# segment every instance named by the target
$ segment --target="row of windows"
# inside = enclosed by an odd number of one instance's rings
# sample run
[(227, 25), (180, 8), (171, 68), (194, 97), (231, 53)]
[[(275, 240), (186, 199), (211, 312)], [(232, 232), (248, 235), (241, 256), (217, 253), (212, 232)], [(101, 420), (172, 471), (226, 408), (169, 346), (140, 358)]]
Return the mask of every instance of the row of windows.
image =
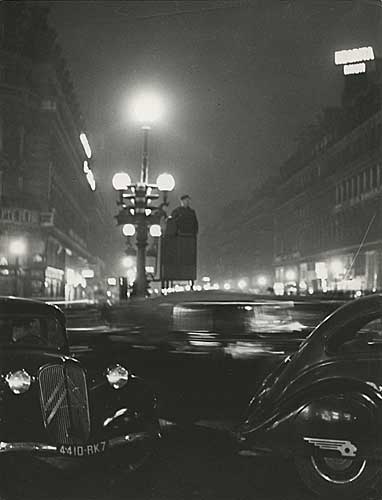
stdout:
[(364, 170), (342, 181), (336, 185), (335, 193), (336, 205), (359, 198), (361, 195), (372, 192), (377, 189), (382, 185), (382, 165), (374, 165), (374, 166)]

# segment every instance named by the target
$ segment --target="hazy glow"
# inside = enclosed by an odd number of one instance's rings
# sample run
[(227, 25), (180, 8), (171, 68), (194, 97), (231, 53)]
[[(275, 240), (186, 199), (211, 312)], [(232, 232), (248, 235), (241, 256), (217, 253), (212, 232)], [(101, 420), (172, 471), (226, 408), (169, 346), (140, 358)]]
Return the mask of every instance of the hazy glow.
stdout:
[(344, 268), (343, 263), (339, 260), (333, 260), (330, 264), (330, 269), (332, 273), (336, 275), (343, 274), (344, 270)]
[(284, 284), (281, 282), (274, 282), (273, 288), (274, 290), (275, 295), (283, 295), (284, 293)]
[(238, 282), (238, 286), (241, 290), (245, 289), (248, 285), (246, 280), (242, 279), (241, 278)]
[(171, 191), (173, 190), (175, 186), (175, 182), (174, 178), (171, 174), (165, 173), (158, 175), (157, 181), (157, 185), (159, 190), (162, 191)]
[(210, 277), (206, 276), (204, 276), (203, 278), (202, 276), (202, 281), (208, 283), (206, 282), (210, 282)]
[(133, 236), (135, 233), (135, 226), (132, 224), (124, 224), (122, 228), (123, 235), (126, 236)]
[(288, 281), (292, 281), (296, 280), (296, 272), (294, 270), (290, 269), (288, 271), (287, 269), (285, 276)]
[(159, 121), (163, 118), (164, 112), (164, 105), (162, 100), (159, 95), (153, 92), (149, 91), (147, 92), (143, 92), (137, 95), (132, 99), (130, 107), (130, 111), (132, 116), (134, 120), (143, 125), (148, 126), (154, 123)]
[(150, 226), (150, 235), (153, 237), (160, 237), (162, 233), (161, 228), (162, 227), (158, 224), (154, 224)]
[(134, 257), (130, 256), (125, 256), (124, 258), (123, 256), (122, 262), (123, 266), (129, 268), (134, 266), (135, 265), (135, 261)]
[(110, 286), (115, 286), (117, 285), (117, 281), (115, 277), (109, 277), (107, 280), (107, 284)]
[(9, 250), (11, 254), (18, 256), (24, 255), (26, 252), (27, 248), (26, 243), (24, 239), (18, 239), (10, 241)]
[(362, 63), (344, 65), (343, 70), (344, 71), (344, 75), (348, 75), (366, 73), (366, 65), (363, 61)]
[(231, 288), (231, 287), (230, 283), (226, 282), (223, 287), (225, 290), (230, 290)]
[(81, 133), (80, 136), (80, 140), (81, 142), (87, 157), (90, 159), (92, 154), (91, 150), (87, 137), (85, 133)]
[(335, 54), (335, 65), (349, 64), (357, 62), (365, 61), (374, 60), (374, 52), (372, 46), (366, 46), (368, 47), (363, 47), (346, 50), (336, 51)]
[(131, 268), (127, 270), (127, 273), (126, 273), (129, 284), (131, 284), (135, 281), (136, 277), (136, 270), (135, 268)]
[(131, 184), (131, 180), (130, 175), (124, 172), (119, 172), (114, 175), (112, 181), (113, 188), (116, 190), (122, 190), (127, 189), (127, 187)]
[(259, 276), (257, 282), (259, 286), (265, 286), (267, 284), (267, 280), (265, 276)]

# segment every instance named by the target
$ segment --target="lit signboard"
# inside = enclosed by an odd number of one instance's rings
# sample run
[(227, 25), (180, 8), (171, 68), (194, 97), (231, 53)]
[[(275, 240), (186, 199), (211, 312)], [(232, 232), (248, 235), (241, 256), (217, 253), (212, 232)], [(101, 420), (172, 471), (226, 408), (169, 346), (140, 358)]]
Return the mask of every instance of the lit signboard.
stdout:
[(91, 150), (87, 137), (85, 133), (81, 133), (80, 136), (80, 140), (81, 142), (87, 157), (90, 159), (92, 154)]
[(360, 74), (365, 73), (366, 73), (366, 64), (363, 62), (359, 63), (353, 64), (348, 64), (343, 66), (344, 75)]
[(372, 46), (364, 47), (338, 51), (335, 52), (335, 57), (334, 57), (336, 65), (344, 65), (366, 61), (374, 60), (374, 52)]
[(87, 279), (94, 278), (94, 270), (90, 269), (83, 269), (81, 275), (82, 273), (82, 277)]

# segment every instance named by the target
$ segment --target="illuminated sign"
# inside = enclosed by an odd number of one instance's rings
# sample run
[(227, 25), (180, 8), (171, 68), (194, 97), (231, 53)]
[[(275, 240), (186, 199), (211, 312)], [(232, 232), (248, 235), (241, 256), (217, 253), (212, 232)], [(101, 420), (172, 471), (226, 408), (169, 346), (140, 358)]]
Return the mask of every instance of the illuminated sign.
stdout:
[(366, 64), (363, 62), (359, 63), (353, 64), (348, 64), (343, 66), (344, 75), (360, 74), (365, 73), (366, 73)]
[(86, 279), (94, 278), (94, 270), (90, 269), (83, 269), (81, 275), (82, 273), (82, 277)]
[(362, 47), (353, 49), (337, 51), (335, 53), (335, 65), (343, 65), (366, 61), (374, 60), (374, 52), (372, 46)]
[(92, 155), (92, 153), (87, 137), (85, 133), (81, 133), (80, 136), (80, 140), (81, 142), (87, 157), (90, 159)]
[(96, 184), (93, 172), (89, 169), (89, 170), (86, 174), (86, 178), (90, 187), (92, 191), (95, 191), (96, 187)]

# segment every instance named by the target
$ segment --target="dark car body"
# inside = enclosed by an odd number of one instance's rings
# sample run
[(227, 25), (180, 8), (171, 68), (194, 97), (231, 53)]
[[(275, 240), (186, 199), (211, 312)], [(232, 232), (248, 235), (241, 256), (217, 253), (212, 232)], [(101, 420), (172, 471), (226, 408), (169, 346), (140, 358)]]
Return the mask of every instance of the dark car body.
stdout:
[(272, 453), (294, 458), (301, 476), (307, 485), (317, 493), (344, 498), (363, 497), (367, 492), (367, 488), (376, 483), (382, 454), (382, 295), (374, 295), (353, 301), (341, 307), (318, 326), (293, 356), (289, 357), (267, 377), (251, 402), (246, 419), (240, 426), (237, 438), (242, 454)]
[(338, 301), (328, 301), (308, 299), (292, 300), (269, 296), (256, 296), (251, 294), (209, 291), (205, 292), (176, 293), (143, 301), (132, 301), (126, 307), (125, 321), (128, 326), (126, 331), (110, 332), (108, 338), (118, 351), (124, 353), (127, 363), (156, 386), (161, 404), (161, 416), (170, 419), (179, 417), (194, 420), (206, 418), (219, 419), (225, 417), (232, 420), (241, 417), (256, 386), (272, 368), (278, 365), (283, 358), (296, 351), (303, 340), (322, 319), (344, 302)]
[[(19, 453), (29, 453), (47, 457), (59, 457), (76, 460), (98, 456), (110, 457), (116, 451), (123, 453), (136, 443), (152, 443), (159, 435), (158, 421), (156, 415), (156, 398), (145, 382), (127, 371), (115, 358), (111, 359), (106, 353), (102, 356), (90, 349), (79, 350), (75, 358), (70, 352), (66, 334), (64, 314), (56, 307), (30, 300), (5, 297), (0, 297), (0, 456)], [(118, 377), (121, 373), (125, 379), (110, 379), (111, 374)]]

